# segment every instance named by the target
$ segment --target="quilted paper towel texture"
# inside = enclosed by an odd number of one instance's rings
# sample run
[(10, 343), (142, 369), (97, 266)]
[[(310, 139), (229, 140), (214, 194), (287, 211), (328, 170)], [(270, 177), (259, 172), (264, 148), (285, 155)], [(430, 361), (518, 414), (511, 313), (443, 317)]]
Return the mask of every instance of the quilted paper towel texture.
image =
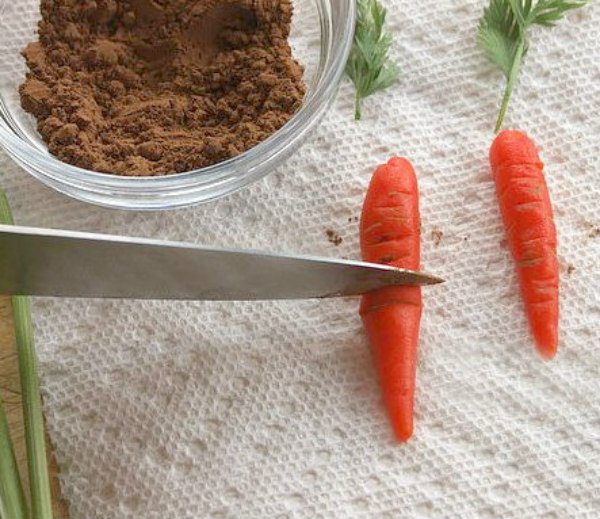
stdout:
[[(21, 224), (188, 240), (198, 243), (358, 258), (357, 216), (373, 167), (395, 153), (410, 156), (418, 173), (422, 196), (424, 268), (449, 280), (445, 285), (425, 290), (414, 438), (406, 445), (394, 444), (354, 300), (244, 303), (194, 303), (90, 301), (36, 299), (34, 313), (47, 420), (62, 470), (63, 488), (75, 519), (252, 518), (596, 518), (600, 512), (600, 163), (600, 5), (595, 3), (571, 15), (554, 30), (534, 30), (532, 46), (506, 122), (530, 133), (540, 145), (556, 213), (562, 281), (561, 346), (556, 360), (547, 364), (538, 359), (528, 333), (511, 260), (505, 246), (487, 159), (503, 81), (478, 50), (474, 36), (484, 0), (388, 1), (390, 28), (396, 36), (392, 54), (403, 72), (399, 85), (366, 101), (362, 123), (352, 121), (352, 87), (344, 81), (334, 106), (310, 141), (283, 167), (247, 190), (205, 206), (165, 213), (125, 213), (92, 207), (52, 193), (0, 154), (0, 175)], [(0, 1), (0, 59), (6, 60), (31, 37), (38, 11), (35, 0)], [(338, 246), (328, 241), (328, 229), (342, 237)], [(14, 62), (15, 78), (24, 72), (21, 63)]]

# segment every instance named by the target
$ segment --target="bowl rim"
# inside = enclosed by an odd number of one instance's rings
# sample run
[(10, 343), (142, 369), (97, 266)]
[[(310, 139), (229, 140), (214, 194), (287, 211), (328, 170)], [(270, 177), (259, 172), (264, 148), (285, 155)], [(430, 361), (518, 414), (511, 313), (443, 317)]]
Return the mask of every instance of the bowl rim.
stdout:
[[(49, 168), (59, 168), (59, 171), (40, 171), (40, 176), (50, 178), (56, 182), (94, 185), (99, 188), (156, 189), (175, 187), (181, 188), (196, 181), (214, 181), (228, 177), (237, 170), (249, 165), (252, 170), (258, 160), (268, 155), (277, 155), (302, 137), (333, 99), (343, 75), (353, 39), (356, 10), (355, 2), (351, 0), (341, 2), (346, 9), (342, 23), (336, 30), (330, 30), (330, 49), (322, 49), (319, 67), (323, 70), (314, 89), (304, 101), (299, 109), (286, 124), (259, 144), (234, 157), (206, 167), (179, 173), (151, 176), (131, 176), (93, 171), (69, 164), (60, 160), (23, 139), (0, 110), (0, 145), (13, 152), (16, 159), (24, 160), (28, 158)], [(341, 43), (335, 54), (330, 55), (335, 37), (341, 38)], [(323, 50), (327, 50), (327, 55), (331, 61), (325, 68), (323, 61)], [(321, 26), (326, 18), (320, 15)], [(256, 178), (249, 178), (245, 185)]]

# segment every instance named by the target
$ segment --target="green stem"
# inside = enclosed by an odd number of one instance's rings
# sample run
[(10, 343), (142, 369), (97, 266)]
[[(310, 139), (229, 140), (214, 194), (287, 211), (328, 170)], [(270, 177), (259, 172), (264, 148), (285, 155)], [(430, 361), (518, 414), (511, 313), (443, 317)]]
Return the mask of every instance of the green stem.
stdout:
[(24, 492), (21, 483), (13, 447), (10, 436), (6, 415), (0, 399), (0, 517), (8, 519), (27, 519), (28, 515)]
[(28, 465), (32, 505), (32, 516), (37, 519), (52, 519), (52, 510), (50, 484), (46, 448), (44, 424), (41, 397), (38, 378), (30, 308), (28, 298), (21, 296), (14, 296), (12, 300), (22, 393), (26, 443), (28, 455)]
[[(52, 511), (50, 485), (46, 449), (42, 405), (38, 377), (30, 309), (27, 297), (21, 296), (14, 296), (12, 301), (22, 397), (29, 478), (31, 495), (31, 505), (32, 517), (36, 519), (52, 519)], [(0, 191), (0, 222), (6, 224), (13, 224), (12, 216), (8, 202), (4, 193)]]
[(511, 69), (508, 78), (500, 110), (495, 127), (495, 134), (499, 131), (502, 126), (508, 107), (513, 88), (519, 73), (522, 60), (525, 48), (525, 38), (521, 37), (516, 51)]
[(362, 100), (361, 96), (357, 93), (355, 99), (355, 120), (360, 120), (362, 116)]

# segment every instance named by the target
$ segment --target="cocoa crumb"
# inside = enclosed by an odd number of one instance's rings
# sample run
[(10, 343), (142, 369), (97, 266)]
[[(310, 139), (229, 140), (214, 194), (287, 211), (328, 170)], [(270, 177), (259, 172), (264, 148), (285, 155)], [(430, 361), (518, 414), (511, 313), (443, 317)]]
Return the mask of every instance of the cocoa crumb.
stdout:
[(51, 89), (44, 83), (35, 79), (31, 79), (22, 86), (21, 91), (21, 102), (24, 109), (32, 113), (42, 114), (46, 115), (50, 113), (47, 105), (52, 94)]
[(431, 231), (431, 237), (436, 247), (439, 246), (443, 238), (444, 234), (441, 230), (436, 227)]
[(63, 126), (52, 134), (52, 139), (54, 143), (63, 144), (71, 144), (75, 142), (78, 134), (78, 128), (76, 124), (69, 123)]
[(586, 220), (582, 220), (581, 223), (584, 229), (588, 230), (588, 237), (592, 239), (599, 237), (600, 237), (600, 226), (595, 223), (596, 222), (591, 222)]
[(329, 242), (336, 246), (340, 246), (343, 241), (343, 239), (338, 233), (331, 229), (327, 229), (329, 230), (326, 230), (326, 235), (328, 239)]
[(559, 266), (561, 274), (562, 273), (570, 277), (575, 271), (576, 267), (572, 264), (568, 262), (564, 261), (560, 261)]
[(143, 157), (149, 160), (156, 161), (160, 160), (162, 156), (162, 152), (160, 146), (155, 142), (146, 142), (141, 144), (137, 148), (137, 152)]
[(61, 160), (88, 169), (124, 175), (155, 175), (177, 173), (211, 165), (242, 153), (265, 139), (284, 125), (300, 107), (305, 93), (302, 66), (294, 60), (288, 41), (292, 15), (291, 0), (262, 1), (250, 0), (122, 0), (41, 0), (42, 18), (39, 25), (39, 41), (30, 43), (23, 52), (29, 71), (20, 91), (22, 107), (36, 117), (40, 134), (53, 154)]

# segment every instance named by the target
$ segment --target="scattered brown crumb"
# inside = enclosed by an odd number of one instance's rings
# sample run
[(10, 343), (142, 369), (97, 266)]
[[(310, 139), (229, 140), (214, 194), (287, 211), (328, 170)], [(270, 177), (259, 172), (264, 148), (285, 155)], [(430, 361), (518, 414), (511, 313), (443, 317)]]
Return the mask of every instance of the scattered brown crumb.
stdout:
[(431, 231), (431, 236), (435, 246), (439, 246), (442, 240), (444, 235), (442, 231), (436, 227)]
[(353, 216), (355, 217), (349, 217), (348, 219), (348, 223), (357, 222), (359, 221), (359, 217), (357, 216)]
[(338, 233), (331, 229), (329, 229), (325, 231), (329, 242), (336, 246), (339, 246), (343, 241), (343, 239)]
[(588, 230), (588, 237), (592, 239), (600, 237), (600, 225), (596, 224), (595, 222), (591, 222), (587, 220), (583, 219), (580, 222), (584, 229)]
[(576, 267), (570, 263), (569, 263), (562, 261), (560, 263), (560, 271), (568, 276), (571, 276), (576, 269)]
[(499, 243), (502, 248), (506, 248), (508, 247), (508, 243), (507, 239), (501, 239)]

